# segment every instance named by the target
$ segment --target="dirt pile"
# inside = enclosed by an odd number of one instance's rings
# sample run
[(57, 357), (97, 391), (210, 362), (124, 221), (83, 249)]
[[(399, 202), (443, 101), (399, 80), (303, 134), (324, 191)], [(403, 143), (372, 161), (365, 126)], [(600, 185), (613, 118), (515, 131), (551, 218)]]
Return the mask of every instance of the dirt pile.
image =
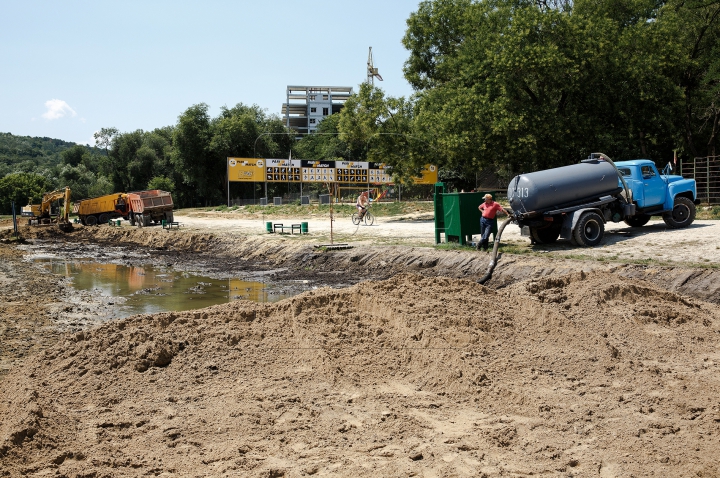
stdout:
[(720, 426), (719, 375), (720, 315), (713, 305), (603, 272), (579, 272), (560, 277), (530, 280), (495, 291), (465, 280), (403, 274), (384, 281), (368, 281), (344, 290), (319, 289), (272, 305), (238, 302), (196, 311), (131, 317), (65, 337), (58, 347), (33, 357), (0, 381), (0, 475), (55, 474), (62, 476), (222, 476), (483, 476), (544, 474), (574, 476), (717, 476)]

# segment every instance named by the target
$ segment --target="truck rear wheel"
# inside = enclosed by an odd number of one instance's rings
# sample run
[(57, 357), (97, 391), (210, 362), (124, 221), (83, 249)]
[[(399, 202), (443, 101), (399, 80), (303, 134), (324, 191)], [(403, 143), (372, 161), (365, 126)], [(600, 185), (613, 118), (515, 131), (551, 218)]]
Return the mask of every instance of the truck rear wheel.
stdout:
[(663, 219), (667, 226), (671, 228), (683, 228), (689, 226), (695, 220), (696, 210), (694, 203), (690, 199), (681, 196), (675, 198), (673, 210), (663, 214)]
[(585, 212), (580, 218), (573, 232), (573, 235), (578, 245), (588, 247), (596, 246), (601, 242), (604, 232), (604, 222), (601, 216), (594, 212)]
[(548, 227), (538, 228), (531, 228), (530, 230), (531, 236), (536, 243), (541, 244), (546, 244), (555, 243), (559, 237), (561, 230), (562, 224), (553, 224)]
[(134, 213), (130, 213), (129, 215), (129, 219), (131, 226), (135, 226), (136, 225), (136, 221)]
[(641, 227), (648, 223), (650, 219), (650, 216), (646, 214), (638, 214), (634, 216), (628, 217), (623, 221), (629, 226), (632, 227)]
[(144, 227), (144, 219), (142, 214), (138, 214), (140, 215), (136, 215), (137, 226), (140, 228)]
[(91, 226), (93, 226), (97, 224), (97, 217), (93, 215), (88, 215), (90, 216), (86, 216), (85, 221), (86, 225)]
[(98, 221), (101, 224), (106, 224), (109, 222), (110, 218), (110, 217), (108, 214), (104, 213), (99, 216)]

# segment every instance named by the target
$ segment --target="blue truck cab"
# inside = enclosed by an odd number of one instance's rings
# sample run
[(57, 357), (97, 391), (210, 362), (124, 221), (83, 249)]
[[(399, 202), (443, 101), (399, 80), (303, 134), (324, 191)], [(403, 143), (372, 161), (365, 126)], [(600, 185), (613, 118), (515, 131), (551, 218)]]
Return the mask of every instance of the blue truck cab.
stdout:
[(699, 203), (696, 192), (696, 184), (694, 179), (685, 179), (681, 176), (669, 174), (671, 170), (670, 164), (660, 173), (652, 160), (638, 159), (637, 160), (619, 161), (614, 163), (623, 179), (618, 178), (618, 185), (623, 188), (622, 179), (631, 193), (631, 199), (636, 208), (636, 213), (624, 219), (629, 226), (637, 227), (646, 224), (652, 215), (661, 215), (668, 226), (672, 228), (686, 227), (692, 223), (695, 217), (695, 205)]

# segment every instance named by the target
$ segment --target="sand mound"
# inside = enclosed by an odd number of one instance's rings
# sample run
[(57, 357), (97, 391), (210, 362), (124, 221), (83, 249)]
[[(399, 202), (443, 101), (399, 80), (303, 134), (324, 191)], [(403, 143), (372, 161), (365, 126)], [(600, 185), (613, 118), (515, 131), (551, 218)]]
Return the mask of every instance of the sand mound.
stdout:
[(582, 476), (717, 475), (720, 425), (718, 378), (720, 317), (713, 306), (600, 271), (523, 282), (496, 293), (470, 281), (403, 274), (381, 282), (364, 282), (345, 290), (320, 289), (274, 304), (238, 302), (196, 311), (131, 317), (67, 337), (54, 351), (40, 354), (0, 381), (0, 475), (57, 474), (64, 476), (308, 476), (480, 476), (544, 474)]

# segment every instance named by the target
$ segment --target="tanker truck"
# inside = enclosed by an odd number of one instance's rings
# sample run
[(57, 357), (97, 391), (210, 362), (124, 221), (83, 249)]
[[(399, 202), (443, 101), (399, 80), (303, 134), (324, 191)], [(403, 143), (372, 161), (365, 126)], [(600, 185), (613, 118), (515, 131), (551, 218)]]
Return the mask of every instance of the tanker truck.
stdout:
[(577, 164), (515, 176), (510, 182), (507, 193), (514, 220), (520, 227), (523, 235), (529, 235), (533, 243), (546, 244), (562, 239), (570, 240), (573, 244), (587, 247), (599, 245), (603, 238), (605, 225), (608, 221), (617, 222), (623, 221), (630, 227), (640, 227), (646, 224), (652, 216), (661, 216), (669, 228), (687, 228), (694, 220), (698, 203), (695, 180), (671, 174), (672, 166), (669, 162), (660, 174), (653, 161), (645, 159), (614, 162), (604, 153), (592, 153), (589, 158)]

